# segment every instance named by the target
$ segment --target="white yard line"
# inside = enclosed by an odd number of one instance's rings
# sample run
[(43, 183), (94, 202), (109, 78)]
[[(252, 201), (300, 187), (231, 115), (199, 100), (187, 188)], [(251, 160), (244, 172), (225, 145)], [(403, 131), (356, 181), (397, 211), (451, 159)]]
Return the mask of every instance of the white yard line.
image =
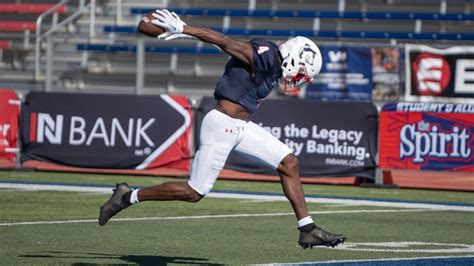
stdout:
[[(284, 213), (267, 213), (245, 214), (235, 214), (213, 215), (180, 216), (170, 217), (148, 217), (126, 218), (115, 218), (111, 220), (111, 222), (128, 221), (142, 221), (165, 220), (180, 220), (203, 219), (230, 218), (255, 217), (265, 217), (286, 216), (290, 216), (295, 214), (292, 212), (288, 212)], [(0, 223), (0, 226), (34, 225), (62, 224), (73, 223), (96, 223), (99, 221), (96, 219), (86, 219), (82, 220), (73, 220), (51, 221), (40, 221), (20, 222), (4, 223)], [(359, 213), (374, 213), (407, 212), (420, 212), (425, 210), (410, 209), (405, 210), (352, 210), (330, 211), (323, 211), (309, 212), (312, 214), (322, 215), (327, 214), (336, 214)]]
[[(444, 210), (449, 211), (461, 211), (474, 212), (474, 206), (468, 206), (446, 205), (441, 204), (421, 203), (399, 202), (377, 200), (357, 199), (342, 199), (332, 198), (316, 197), (318, 198), (311, 197), (307, 197), (305, 201), (312, 203), (318, 203), (337, 204), (344, 205), (365, 206), (386, 207), (407, 208), (422, 209), (426, 209), (440, 211)], [(286, 197), (282, 196), (272, 195), (244, 194), (232, 193), (215, 193), (211, 192), (207, 197), (222, 198), (240, 199), (251, 200), (249, 199), (259, 200), (287, 201)]]
[[(474, 212), (474, 206), (451, 205), (447, 204), (426, 203), (408, 202), (385, 201), (381, 200), (359, 199), (346, 199), (317, 197), (307, 197), (305, 201), (312, 203), (321, 203), (347, 205), (362, 206), (388, 207), (417, 209), (424, 209), (440, 211), (461, 211)], [(82, 192), (105, 193), (111, 193), (112, 188), (105, 187), (68, 185), (46, 184), (11, 183), (0, 183), (0, 188), (14, 189), (31, 190), (56, 191)], [(211, 192), (206, 196), (213, 198), (225, 198), (247, 200), (287, 201), (286, 196), (244, 193), (239, 193)]]

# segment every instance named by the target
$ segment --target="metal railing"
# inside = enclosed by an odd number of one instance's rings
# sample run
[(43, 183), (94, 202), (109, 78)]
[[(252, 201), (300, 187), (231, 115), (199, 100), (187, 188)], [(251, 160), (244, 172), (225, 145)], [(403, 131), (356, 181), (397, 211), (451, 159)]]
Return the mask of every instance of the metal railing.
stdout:
[[(84, 14), (86, 10), (90, 10), (90, 18), (89, 37), (92, 38), (95, 36), (95, 26), (96, 0), (79, 0), (78, 3), (77, 10), (72, 14), (60, 21), (59, 20), (59, 13), (57, 10), (64, 5), (70, 3), (70, 0), (62, 0), (39, 16), (36, 21), (36, 30), (35, 53), (35, 70), (34, 77), (35, 81), (45, 81), (45, 90), (50, 92), (52, 84), (52, 68), (53, 46), (52, 36), (67, 24), (71, 23)], [(42, 52), (41, 47), (42, 43), (46, 40), (46, 60), (45, 73), (43, 73), (41, 65)], [(43, 23), (47, 18), (51, 19), (51, 27), (42, 33)], [(88, 5), (85, 1), (89, 1)]]

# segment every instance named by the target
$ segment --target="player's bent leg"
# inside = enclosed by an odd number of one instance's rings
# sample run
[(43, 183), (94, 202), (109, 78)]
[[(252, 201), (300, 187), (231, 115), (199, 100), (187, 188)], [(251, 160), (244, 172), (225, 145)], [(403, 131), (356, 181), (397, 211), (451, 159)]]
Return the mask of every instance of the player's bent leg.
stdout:
[(299, 178), (299, 164), (298, 160), (296, 156), (292, 154), (287, 154), (289, 155), (285, 156), (278, 166), (277, 171), (279, 172), (280, 178), (284, 193), (290, 202), (294, 210), (298, 220), (302, 219), (305, 217), (309, 216), (304, 196), (304, 192)]
[(99, 221), (99, 225), (104, 226), (108, 221), (111, 218), (119, 212), (132, 204), (123, 196), (132, 191), (126, 182), (120, 184), (116, 184), (116, 188), (113, 190), (113, 194), (105, 204), (100, 208)]
[[(298, 159), (292, 154), (290, 154), (284, 158), (277, 169), (280, 174), (281, 180), (286, 197), (287, 196), (291, 203), (299, 221), (306, 217), (310, 218), (304, 198), (304, 194), (301, 183), (299, 179), (299, 166)], [(315, 225), (310, 219), (311, 222), (303, 226), (299, 227), (300, 233), (298, 242), (301, 247), (305, 249), (309, 247), (311, 248), (315, 246), (326, 246), (334, 247), (346, 240), (346, 237), (340, 234), (333, 234)]]
[[(194, 203), (200, 201), (203, 197), (203, 196), (190, 187), (187, 182), (167, 182), (162, 184), (141, 189), (137, 191), (137, 202), (148, 201), (156, 201), (177, 200), (190, 202)], [(99, 223), (102, 226), (106, 224), (111, 218), (124, 209), (131, 205), (131, 197), (132, 191), (127, 183), (116, 184), (116, 189), (113, 190), (113, 193), (109, 200), (100, 208)]]
[(277, 169), (278, 172), (283, 175), (287, 177), (294, 177), (299, 178), (299, 161), (297, 157), (293, 154), (291, 153), (286, 156), (283, 159)]
[(195, 190), (189, 186), (188, 182), (173, 182), (166, 182), (159, 185), (149, 187), (139, 190), (137, 196), (139, 202), (146, 201), (160, 201), (177, 200), (195, 203), (200, 201), (204, 196), (200, 194)]

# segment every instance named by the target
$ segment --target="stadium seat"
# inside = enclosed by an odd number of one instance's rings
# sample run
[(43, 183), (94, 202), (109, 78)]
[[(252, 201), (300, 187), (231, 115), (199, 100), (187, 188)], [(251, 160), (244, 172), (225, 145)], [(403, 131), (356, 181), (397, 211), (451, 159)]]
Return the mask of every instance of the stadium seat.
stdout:
[(14, 32), (19, 31), (23, 31), (27, 30), (32, 31), (36, 31), (36, 22), (34, 21), (22, 21), (10, 20), (4, 21), (6, 20), (1, 20), (0, 23), (0, 31)]
[[(197, 54), (221, 54), (222, 52), (218, 49), (214, 48), (196, 47), (175, 47), (153, 46), (146, 46), (145, 49), (146, 52), (159, 53), (174, 53)], [(75, 47), (80, 51), (87, 51), (116, 52), (136, 52), (136, 46), (129, 44), (79, 44)]]
[[(325, 38), (353, 38), (376, 39), (404, 39), (421, 40), (425, 39), (434, 40), (474, 40), (474, 33), (470, 32), (447, 33), (429, 32), (418, 33), (412, 32), (389, 32), (367, 31), (339, 31), (329, 30), (325, 31), (303, 30), (279, 29), (246, 29), (238, 28), (220, 29), (214, 28), (217, 30), (229, 35), (244, 36), (278, 36), (282, 37), (293, 36), (318, 37)], [(134, 33), (138, 32), (136, 26), (104, 26), (104, 32), (129, 33)]]
[[(310, 37), (332, 38), (339, 39), (343, 38), (374, 39), (427, 40), (473, 40), (473, 34), (470, 23), (474, 18), (474, 14), (469, 13), (450, 13), (428, 12), (398, 11), (394, 12), (362, 11), (345, 11), (313, 9), (305, 10), (271, 9), (258, 9), (192, 8), (169, 8), (181, 16), (188, 16), (189, 21), (198, 25), (203, 23), (209, 25), (205, 20), (229, 17), (240, 17), (233, 20), (216, 24), (215, 22), (209, 24), (216, 25), (221, 24), (224, 28), (219, 30), (229, 35), (250, 36), (268, 36), (283, 37), (299, 35)], [(137, 32), (134, 25), (125, 24), (116, 25), (105, 25), (104, 32), (111, 33), (130, 33)], [(135, 7), (130, 9), (130, 15), (138, 16), (154, 11), (150, 8)], [(390, 20), (390, 31), (386, 31), (386, 20)], [(319, 19), (318, 26), (315, 26), (315, 19)]]
[[(319, 11), (297, 10), (268, 10), (230, 9), (169, 9), (180, 15), (207, 16), (220, 16), (243, 17), (281, 17), (304, 18), (326, 18), (349, 19), (372, 19), (395, 20), (446, 20), (463, 21), (474, 20), (474, 14), (458, 13), (448, 13), (412, 12), (375, 12), (353, 11), (337, 12), (339, 11)], [(139, 15), (146, 14), (153, 11), (153, 9), (147, 8), (131, 8), (129, 12), (133, 15)]]
[[(54, 6), (54, 4), (34, 3), (0, 3), (0, 13), (28, 13), (39, 14), (44, 12)], [(65, 5), (61, 5), (60, 7), (56, 9), (56, 13), (57, 12), (61, 14), (65, 13), (67, 10), (67, 6)]]
[(12, 47), (12, 43), (11, 40), (0, 40), (0, 49), (8, 49)]

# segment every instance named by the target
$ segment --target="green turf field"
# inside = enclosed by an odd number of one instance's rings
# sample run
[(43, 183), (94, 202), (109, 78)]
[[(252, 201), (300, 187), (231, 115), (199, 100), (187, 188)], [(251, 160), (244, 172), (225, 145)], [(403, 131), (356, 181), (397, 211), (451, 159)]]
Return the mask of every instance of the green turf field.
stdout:
[[(474, 212), (430, 209), (339, 204), (307, 203), (318, 225), (330, 231), (344, 233), (348, 238), (347, 243), (337, 248), (301, 249), (297, 244), (296, 222), (288, 202), (282, 201), (242, 199), (207, 198), (196, 204), (177, 202), (148, 202), (131, 207), (112, 219), (104, 228), (97, 225), (98, 209), (108, 198), (110, 194), (85, 192), (27, 190), (5, 187), (0, 189), (1, 212), (0, 217), (0, 265), (101, 264), (133, 264), (152, 265), (177, 264), (248, 264), (314, 262), (392, 258), (437, 257), (474, 257)], [(341, 186), (305, 185), (305, 194), (333, 197), (368, 198), (393, 201), (397, 200), (459, 204), (474, 208), (474, 193), (392, 189), (375, 189)], [(90, 186), (107, 185), (125, 181), (134, 186), (148, 186), (168, 180), (163, 178), (128, 176), (0, 171), (0, 185), (11, 181), (37, 184), (56, 183)], [(215, 190), (281, 193), (280, 183), (218, 181)]]

